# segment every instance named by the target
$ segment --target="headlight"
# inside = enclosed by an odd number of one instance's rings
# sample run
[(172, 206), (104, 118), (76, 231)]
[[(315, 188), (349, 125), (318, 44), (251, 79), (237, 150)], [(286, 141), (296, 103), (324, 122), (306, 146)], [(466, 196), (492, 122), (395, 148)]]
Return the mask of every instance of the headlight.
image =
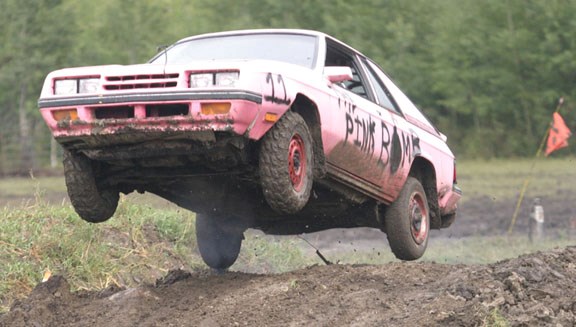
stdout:
[(214, 86), (223, 87), (235, 87), (239, 78), (239, 71), (232, 72), (228, 71), (228, 72), (201, 73), (194, 73), (190, 74), (190, 80), (189, 84), (191, 88), (210, 87)]
[(57, 95), (81, 94), (84, 93), (96, 93), (100, 86), (100, 77), (89, 77), (87, 78), (59, 79), (54, 81), (54, 94)]
[(190, 77), (190, 87), (193, 88), (204, 87), (208, 87), (213, 85), (213, 74), (211, 73), (202, 73), (198, 74), (191, 74)]
[(220, 73), (216, 73), (215, 76), (215, 85), (217, 86), (230, 87), (234, 87), (239, 78), (239, 72), (222, 72)]
[(96, 93), (98, 90), (100, 86), (100, 79), (98, 78), (87, 78), (85, 79), (79, 79), (78, 88), (78, 93)]
[(77, 80), (75, 79), (67, 79), (65, 80), (55, 80), (54, 85), (54, 94), (57, 95), (76, 94), (77, 92)]

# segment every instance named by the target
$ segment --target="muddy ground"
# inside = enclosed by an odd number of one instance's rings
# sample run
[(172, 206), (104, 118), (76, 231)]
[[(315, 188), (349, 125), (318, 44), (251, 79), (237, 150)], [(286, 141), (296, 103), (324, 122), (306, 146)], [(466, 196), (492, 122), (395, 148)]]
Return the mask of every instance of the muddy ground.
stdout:
[[(296, 326), (494, 326), (502, 318), (513, 326), (576, 326), (576, 246), (566, 248), (532, 254), (488, 265), (452, 265), (418, 262), (398, 262), (379, 265), (317, 265), (305, 269), (277, 275), (263, 275), (235, 272), (217, 274), (209, 270), (188, 271), (174, 270), (151, 286), (145, 284), (129, 289), (106, 289), (96, 292), (71, 292), (65, 277), (55, 276), (35, 288), (27, 298), (14, 304), (9, 312), (0, 317), (0, 326)], [(463, 237), (506, 232), (513, 209), (510, 201), (499, 201), (489, 198), (479, 198), (463, 203), (459, 221), (450, 229), (436, 233), (432, 237)], [(558, 217), (550, 221), (550, 233), (569, 233), (573, 231), (576, 214), (572, 198), (566, 197), (543, 200), (548, 217)], [(323, 248), (336, 248), (345, 238), (349, 240), (372, 239), (373, 233), (349, 230), (332, 232), (333, 237), (319, 237), (324, 241)], [(514, 231), (523, 232), (527, 227), (527, 219), (520, 219)], [(530, 207), (528, 203), (523, 207), (522, 216), (528, 215)]]

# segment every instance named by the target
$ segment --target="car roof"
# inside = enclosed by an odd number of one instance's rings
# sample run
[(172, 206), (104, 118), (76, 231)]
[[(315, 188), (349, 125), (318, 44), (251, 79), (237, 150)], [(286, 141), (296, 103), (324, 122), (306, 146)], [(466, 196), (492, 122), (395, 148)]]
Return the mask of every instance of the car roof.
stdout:
[(217, 32), (201, 34), (196, 35), (187, 37), (177, 41), (176, 43), (186, 42), (191, 40), (198, 39), (214, 37), (230, 36), (235, 35), (258, 34), (295, 34), (306, 35), (324, 38), (327, 38), (351, 50), (360, 55), (365, 57), (361, 52), (353, 48), (349, 45), (339, 40), (334, 37), (322, 32), (313, 30), (301, 29), (246, 29), (242, 30), (236, 30)]
[(178, 41), (178, 43), (200, 38), (215, 37), (235, 35), (256, 34), (298, 34), (316, 36), (325, 36), (326, 34), (319, 32), (310, 30), (302, 29), (246, 29), (242, 30), (234, 30), (218, 32), (200, 34), (187, 37)]

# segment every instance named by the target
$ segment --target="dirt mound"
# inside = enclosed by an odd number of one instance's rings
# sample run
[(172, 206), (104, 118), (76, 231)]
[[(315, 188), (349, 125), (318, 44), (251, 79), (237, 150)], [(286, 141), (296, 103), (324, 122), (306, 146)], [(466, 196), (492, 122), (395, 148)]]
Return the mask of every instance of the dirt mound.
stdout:
[(219, 275), (206, 270), (190, 272), (174, 270), (154, 284), (127, 289), (108, 289), (95, 293), (71, 293), (67, 282), (63, 277), (55, 276), (35, 288), (27, 299), (15, 303), (9, 312), (0, 317), (0, 326), (319, 326), (469, 326), (490, 324), (504, 318), (513, 326), (533, 326), (537, 325), (572, 326), (576, 324), (576, 246), (552, 251), (532, 254), (486, 266), (448, 265), (429, 263), (394, 263), (376, 266), (362, 265), (353, 266), (345, 265), (315, 266), (306, 269), (278, 275), (260, 275), (232, 272)]

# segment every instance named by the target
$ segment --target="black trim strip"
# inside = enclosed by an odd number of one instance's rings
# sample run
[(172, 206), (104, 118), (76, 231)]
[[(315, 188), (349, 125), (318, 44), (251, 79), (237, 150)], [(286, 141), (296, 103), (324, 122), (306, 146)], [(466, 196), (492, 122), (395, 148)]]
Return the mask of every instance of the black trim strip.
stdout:
[(38, 108), (70, 106), (87, 105), (110, 104), (132, 102), (144, 102), (167, 101), (214, 100), (245, 100), (254, 102), (260, 104), (262, 103), (262, 95), (254, 92), (233, 90), (227, 91), (185, 91), (156, 93), (120, 94), (81, 96), (53, 99), (38, 99)]

